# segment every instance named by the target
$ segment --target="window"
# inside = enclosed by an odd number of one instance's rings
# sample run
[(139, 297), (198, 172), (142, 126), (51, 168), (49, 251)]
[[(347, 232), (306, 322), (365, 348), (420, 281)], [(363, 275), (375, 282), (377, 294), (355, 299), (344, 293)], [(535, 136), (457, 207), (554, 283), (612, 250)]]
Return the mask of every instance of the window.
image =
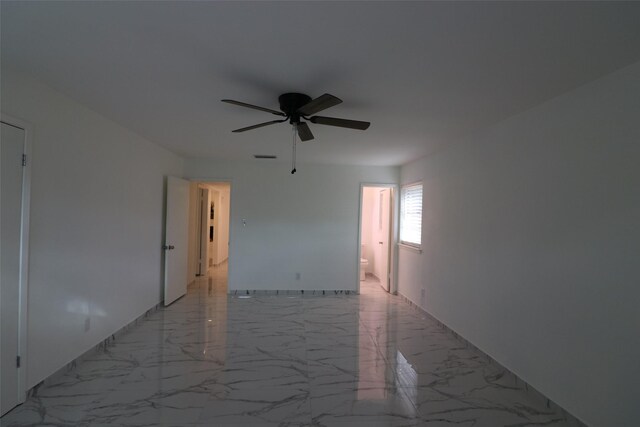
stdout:
[(400, 243), (419, 248), (421, 246), (422, 218), (422, 198), (423, 188), (422, 183), (416, 183), (402, 186), (401, 191), (400, 226)]

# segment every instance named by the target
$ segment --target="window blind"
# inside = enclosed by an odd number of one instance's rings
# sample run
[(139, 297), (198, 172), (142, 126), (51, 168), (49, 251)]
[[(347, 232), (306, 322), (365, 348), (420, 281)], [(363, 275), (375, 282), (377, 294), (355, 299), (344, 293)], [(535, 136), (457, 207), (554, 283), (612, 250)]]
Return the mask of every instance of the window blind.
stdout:
[(400, 236), (401, 243), (419, 247), (421, 244), (422, 205), (422, 199), (423, 187), (421, 183), (403, 186), (401, 189)]

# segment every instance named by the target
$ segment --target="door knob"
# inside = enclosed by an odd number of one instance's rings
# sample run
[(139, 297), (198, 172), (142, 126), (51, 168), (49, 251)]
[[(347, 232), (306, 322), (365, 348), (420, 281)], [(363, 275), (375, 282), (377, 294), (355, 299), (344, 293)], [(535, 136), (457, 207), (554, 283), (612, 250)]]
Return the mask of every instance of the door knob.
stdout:
[(172, 245), (164, 245), (163, 248), (165, 250), (172, 250), (176, 248)]
[(377, 242), (380, 244), (383, 244), (383, 242), (381, 241)]

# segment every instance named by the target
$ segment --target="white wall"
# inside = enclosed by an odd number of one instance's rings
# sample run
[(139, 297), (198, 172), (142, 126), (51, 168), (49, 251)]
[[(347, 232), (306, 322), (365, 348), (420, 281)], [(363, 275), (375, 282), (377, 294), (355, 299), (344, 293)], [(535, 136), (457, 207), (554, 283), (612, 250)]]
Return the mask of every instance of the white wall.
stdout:
[[(636, 426), (640, 417), (637, 386), (640, 381), (640, 222), (640, 62), (462, 140), (429, 157), (414, 162), (402, 168), (402, 182), (424, 181), (423, 254), (400, 249), (398, 290), (591, 426)], [(420, 300), (420, 288), (426, 288), (426, 300)]]
[[(399, 177), (399, 167), (333, 166), (300, 164), (296, 175), (291, 175), (287, 164), (261, 161), (234, 162), (199, 159), (188, 159), (185, 163), (185, 170), (190, 177), (207, 181), (231, 180), (231, 202), (229, 272), (229, 290), (242, 289), (323, 289), (355, 290), (359, 265), (358, 250), (359, 195), (361, 183), (396, 183)], [(296, 281), (296, 273), (301, 273), (301, 279)], [(246, 219), (246, 228), (242, 224), (242, 219)]]
[[(29, 292), (28, 301), (28, 388), (33, 386), (138, 316), (161, 300), (161, 271), (163, 224), (163, 183), (165, 174), (181, 175), (182, 160), (51, 89), (10, 70), (2, 69), (2, 111), (32, 124), (34, 129), (32, 161)], [(85, 331), (86, 318), (90, 318), (90, 329)]]

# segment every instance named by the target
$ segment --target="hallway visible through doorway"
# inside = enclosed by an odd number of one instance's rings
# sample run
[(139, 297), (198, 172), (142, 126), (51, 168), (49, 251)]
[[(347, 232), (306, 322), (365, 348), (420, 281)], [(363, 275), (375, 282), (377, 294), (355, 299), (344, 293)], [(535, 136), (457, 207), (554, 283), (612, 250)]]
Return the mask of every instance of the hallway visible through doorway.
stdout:
[[(189, 247), (189, 282), (192, 283), (197, 277), (207, 277), (212, 274), (218, 276), (224, 272), (225, 278), (225, 288), (228, 272), (228, 261), (229, 253), (231, 184), (227, 182), (192, 182), (190, 189)], [(217, 268), (225, 265), (222, 269)]]

